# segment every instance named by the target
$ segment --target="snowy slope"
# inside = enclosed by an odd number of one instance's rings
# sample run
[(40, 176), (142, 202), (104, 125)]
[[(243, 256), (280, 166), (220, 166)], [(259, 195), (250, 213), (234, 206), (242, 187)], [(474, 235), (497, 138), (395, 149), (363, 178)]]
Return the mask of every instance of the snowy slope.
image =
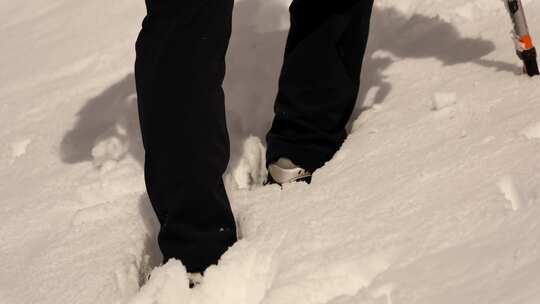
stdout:
[[(143, 1), (95, 1), (27, 0), (0, 2), (2, 53), (0, 57), (0, 239), (0, 303), (246, 303), (310, 303), (341, 304), (364, 303), (540, 303), (540, 91), (538, 80), (519, 75), (520, 66), (508, 37), (510, 24), (499, 0), (378, 0), (373, 17), (373, 33), (366, 59), (358, 109), (351, 125), (351, 135), (335, 158), (316, 174), (312, 185), (296, 184), (280, 189), (276, 186), (261, 187), (262, 137), (270, 124), (272, 103), (287, 26), (286, 0), (246, 0), (237, 2), (226, 86), (233, 157), (226, 179), (242, 238), (205, 276), (203, 283), (193, 290), (188, 289), (185, 271), (178, 261), (156, 268), (149, 282), (141, 288), (146, 273), (161, 260), (154, 240), (157, 226), (144, 192), (132, 70), (134, 42), (144, 10)], [(540, 38), (540, 4), (525, 0), (531, 28)]]

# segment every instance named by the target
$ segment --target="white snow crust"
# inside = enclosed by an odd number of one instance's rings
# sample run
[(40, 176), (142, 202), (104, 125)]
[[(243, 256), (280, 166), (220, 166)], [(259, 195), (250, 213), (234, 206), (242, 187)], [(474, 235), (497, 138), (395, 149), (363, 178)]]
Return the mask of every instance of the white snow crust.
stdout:
[[(233, 156), (225, 178), (242, 239), (223, 256), (219, 264), (206, 270), (201, 285), (189, 290), (187, 273), (179, 260), (159, 266), (161, 257), (155, 241), (158, 226), (145, 193), (142, 171), (143, 153), (139, 135), (133, 74), (134, 42), (145, 12), (143, 0), (87, 1), (31, 0), (1, 2), (0, 118), (0, 304), (113, 303), (154, 304), (453, 304), (457, 303), (540, 304), (540, 79), (524, 77), (509, 35), (511, 27), (501, 0), (378, 0), (374, 9), (371, 38), (365, 60), (361, 92), (351, 124), (351, 135), (334, 158), (315, 174), (312, 185), (264, 186), (264, 135), (271, 123), (273, 103), (287, 29), (287, 0), (237, 0), (225, 87)], [(524, 1), (532, 33), (540, 41), (540, 2)]]

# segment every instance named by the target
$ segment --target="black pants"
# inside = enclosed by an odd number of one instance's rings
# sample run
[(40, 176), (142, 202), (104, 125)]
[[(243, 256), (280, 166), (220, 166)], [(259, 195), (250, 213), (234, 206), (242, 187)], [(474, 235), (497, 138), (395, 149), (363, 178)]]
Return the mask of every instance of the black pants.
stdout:
[[(199, 272), (216, 262), (225, 250), (236, 241), (235, 223), (224, 187), (222, 177), (229, 161), (229, 144), (225, 118), (222, 84), (225, 72), (225, 56), (231, 31), (233, 0), (146, 0), (147, 14), (136, 45), (137, 57), (135, 68), (140, 120), (145, 151), (145, 176), (148, 194), (162, 226), (158, 240), (165, 259), (174, 258), (180, 259), (190, 272)], [(275, 120), (267, 136), (269, 162), (281, 157), (287, 157), (308, 170), (315, 170), (328, 161), (339, 148), (346, 136), (345, 126), (351, 115), (358, 91), (361, 66), (367, 40), (373, 0), (295, 0), (291, 7), (291, 25), (275, 108)]]

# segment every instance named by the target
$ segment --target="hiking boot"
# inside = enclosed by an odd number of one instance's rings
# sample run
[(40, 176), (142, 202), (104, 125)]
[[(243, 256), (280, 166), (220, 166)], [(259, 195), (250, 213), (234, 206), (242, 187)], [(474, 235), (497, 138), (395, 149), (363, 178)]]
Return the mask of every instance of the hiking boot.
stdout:
[(294, 164), (290, 159), (286, 158), (279, 158), (277, 161), (269, 165), (268, 170), (269, 174), (268, 179), (268, 183), (272, 184), (276, 183), (280, 185), (288, 183), (303, 181), (310, 183), (311, 181), (312, 173)]

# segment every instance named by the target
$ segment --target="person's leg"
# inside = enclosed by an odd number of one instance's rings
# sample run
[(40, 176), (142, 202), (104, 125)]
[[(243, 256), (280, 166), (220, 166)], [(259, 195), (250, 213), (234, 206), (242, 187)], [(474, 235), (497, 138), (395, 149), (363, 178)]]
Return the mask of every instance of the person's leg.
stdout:
[(146, 0), (148, 13), (136, 45), (137, 57), (135, 69), (141, 128), (145, 153), (145, 178), (149, 197), (161, 224), (158, 241), (165, 260), (172, 258), (180, 259), (190, 272), (200, 272), (218, 261), (219, 257), (236, 241), (235, 223), (224, 187), (222, 177), (229, 159), (229, 144), (226, 126), (222, 85), (225, 71), (225, 55), (230, 35), (233, 0)]
[(295, 0), (290, 7), (291, 25), (285, 52), (285, 57), (280, 79), (279, 90), (275, 105), (275, 118), (271, 129), (267, 135), (268, 148), (266, 161), (270, 164), (282, 157), (290, 159), (297, 165), (311, 172), (319, 168), (334, 155), (346, 138), (346, 125), (353, 111), (358, 92), (361, 66), (368, 38), (370, 18), (374, 0), (341, 0), (329, 1)]

